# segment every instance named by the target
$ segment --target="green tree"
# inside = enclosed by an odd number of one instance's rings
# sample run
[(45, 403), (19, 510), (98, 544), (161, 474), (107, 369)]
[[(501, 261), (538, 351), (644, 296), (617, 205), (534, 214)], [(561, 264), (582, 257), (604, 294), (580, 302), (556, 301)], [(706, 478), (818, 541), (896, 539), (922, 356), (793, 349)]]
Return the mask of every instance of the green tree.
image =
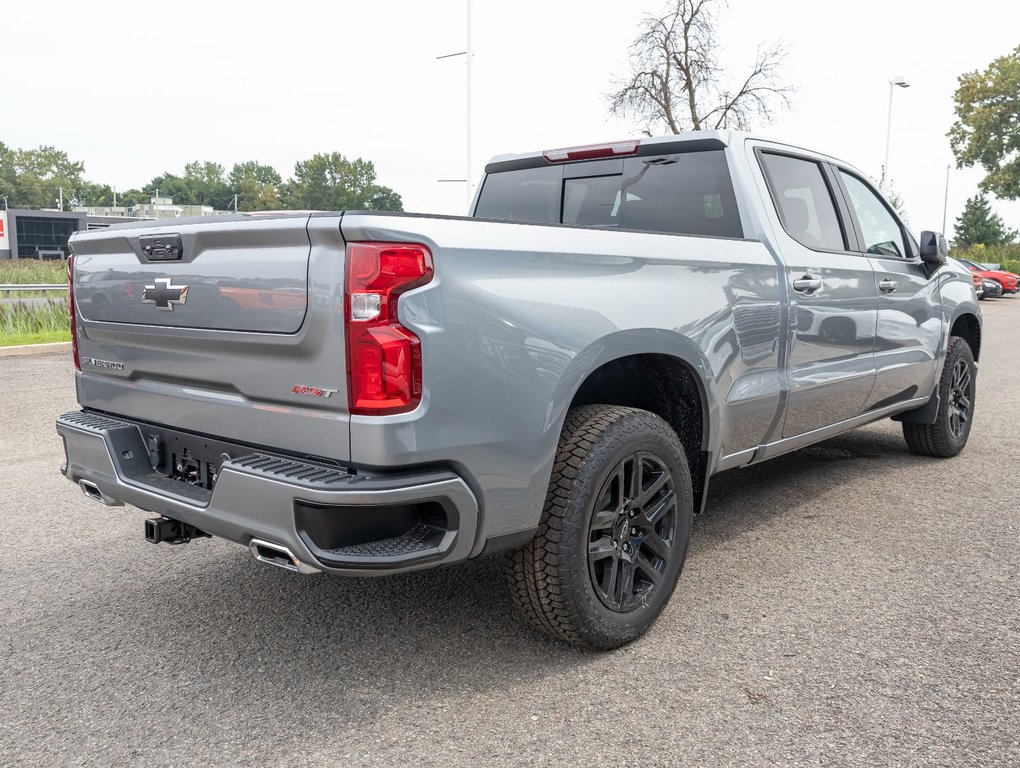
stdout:
[(252, 161), (234, 164), (227, 178), (227, 183), (232, 192), (238, 194), (238, 210), (249, 211), (276, 210), (282, 206), (281, 191), (283, 184), (280, 174), (271, 166)]
[[(272, 166), (253, 161), (235, 164), (228, 175), (221, 164), (210, 161), (197, 161), (186, 164), (181, 174), (166, 172), (155, 177), (141, 189), (131, 189), (115, 195), (120, 206), (146, 205), (153, 196), (170, 197), (179, 205), (207, 205), (222, 210), (230, 208), (237, 193), (239, 210), (254, 211), (279, 209), (283, 207), (334, 210), (368, 209), (398, 211), (403, 210), (401, 196), (390, 188), (377, 184), (374, 163), (360, 158), (349, 160), (339, 153), (319, 154), (296, 164), (293, 178), (285, 182)], [(40, 208), (56, 207), (62, 191), (65, 208), (73, 206), (105, 207), (114, 205), (114, 191), (109, 185), (85, 180), (83, 163), (71, 160), (66, 153), (49, 146), (26, 150), (10, 147), (0, 141), (0, 195), (6, 196), (11, 207)]]
[(117, 203), (121, 206), (131, 206), (149, 203), (150, 195), (138, 189), (131, 189), (117, 194)]
[(74, 192), (73, 199), (74, 206), (97, 207), (106, 207), (113, 206), (114, 202), (114, 195), (112, 187), (108, 185), (83, 181)]
[(378, 186), (369, 199), (369, 209), (379, 211), (403, 211), (402, 198), (398, 193), (388, 187)]
[[(16, 180), (16, 170), (14, 166), (14, 151), (1, 141), (0, 144), (0, 194), (9, 197), (14, 196)], [(11, 201), (14, 205), (17, 201)]]
[(75, 190), (82, 185), (83, 163), (70, 160), (67, 154), (51, 146), (42, 146), (36, 149), (12, 149), (0, 143), (0, 194), (7, 196), (9, 207), (42, 208), (57, 207), (62, 189), (65, 207), (70, 205)]
[(377, 185), (374, 164), (359, 157), (350, 161), (338, 152), (326, 154), (319, 153), (307, 160), (296, 163), (293, 178), (285, 185), (284, 194), (285, 207), (301, 209), (326, 210), (354, 210), (359, 209), (402, 210), (402, 202), (399, 195), (387, 187)]
[(956, 220), (954, 234), (954, 247), (970, 247), (976, 245), (992, 246), (1009, 244), (1015, 240), (1017, 233), (1006, 228), (1000, 216), (993, 213), (987, 197), (982, 194), (968, 199), (962, 213)]
[(166, 172), (152, 179), (142, 190), (149, 196), (155, 196), (158, 190), (159, 196), (172, 198), (176, 205), (205, 205), (224, 210), (232, 203), (233, 193), (227, 183), (223, 166), (217, 163), (208, 161), (195, 161), (185, 165), (184, 174), (180, 176)]
[(909, 225), (909, 220), (905, 208), (905, 203), (900, 193), (892, 187), (891, 182), (887, 194), (887, 198), (894, 209), (901, 218), (905, 224)]
[(208, 205), (218, 209), (226, 209), (232, 201), (233, 193), (227, 183), (224, 168), (221, 164), (209, 161), (195, 161), (184, 166), (184, 180), (191, 189), (193, 197), (199, 205)]
[(952, 126), (948, 134), (959, 168), (980, 165), (987, 173), (980, 185), (981, 189), (1003, 199), (1020, 199), (1020, 45), (1012, 52), (993, 61), (986, 70), (966, 73), (959, 78), (959, 86), (954, 95), (957, 120)]
[(198, 204), (198, 199), (191, 185), (182, 177), (169, 173), (164, 173), (155, 177), (146, 185), (141, 190), (147, 203), (151, 197), (159, 196), (164, 198), (168, 197), (173, 199), (174, 203), (182, 205), (193, 205)]

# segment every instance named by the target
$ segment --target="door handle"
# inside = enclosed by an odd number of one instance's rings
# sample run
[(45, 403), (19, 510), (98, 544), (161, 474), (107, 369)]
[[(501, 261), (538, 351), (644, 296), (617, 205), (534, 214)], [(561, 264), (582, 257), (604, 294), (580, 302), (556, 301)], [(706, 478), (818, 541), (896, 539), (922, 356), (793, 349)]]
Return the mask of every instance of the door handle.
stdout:
[(888, 293), (892, 293), (896, 291), (898, 287), (898, 281), (887, 278), (880, 281), (878, 285), (881, 292)]
[(811, 277), (810, 275), (806, 275), (793, 281), (793, 287), (796, 291), (809, 294), (819, 290), (822, 286), (822, 281), (818, 278)]

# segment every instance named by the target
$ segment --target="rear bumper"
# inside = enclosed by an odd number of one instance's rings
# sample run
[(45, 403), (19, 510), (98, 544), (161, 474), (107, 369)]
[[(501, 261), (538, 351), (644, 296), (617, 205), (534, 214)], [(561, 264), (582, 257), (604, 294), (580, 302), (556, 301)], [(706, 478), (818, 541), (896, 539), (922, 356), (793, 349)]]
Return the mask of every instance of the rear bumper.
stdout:
[(64, 442), (66, 458), (62, 471), (69, 480), (99, 492), (87, 494), (107, 503), (123, 502), (194, 526), (205, 532), (247, 546), (255, 539), (286, 546), (302, 564), (323, 571), (345, 574), (382, 575), (430, 567), (467, 558), (473, 549), (479, 522), (477, 501), (465, 481), (447, 470), (381, 474), (364, 473), (255, 451), (222, 461), (212, 492), (153, 472), (140, 424), (98, 413), (78, 411), (59, 416), (56, 427)]

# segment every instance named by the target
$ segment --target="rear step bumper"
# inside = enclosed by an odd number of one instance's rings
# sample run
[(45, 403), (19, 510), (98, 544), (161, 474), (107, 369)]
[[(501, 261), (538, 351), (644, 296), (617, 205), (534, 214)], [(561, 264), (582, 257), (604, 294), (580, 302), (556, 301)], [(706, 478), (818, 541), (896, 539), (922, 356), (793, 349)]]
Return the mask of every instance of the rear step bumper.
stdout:
[(296, 572), (322, 571), (364, 575), (383, 575), (466, 559), (472, 551), (479, 523), (477, 500), (463, 479), (447, 470), (384, 474), (354, 473), (342, 468), (254, 451), (222, 462), (212, 491), (154, 473), (140, 424), (94, 412), (78, 411), (59, 416), (56, 427), (64, 442), (66, 459), (61, 471), (89, 497), (108, 505), (124, 502), (248, 547), (260, 561), (286, 568), (272, 552), (287, 553)]

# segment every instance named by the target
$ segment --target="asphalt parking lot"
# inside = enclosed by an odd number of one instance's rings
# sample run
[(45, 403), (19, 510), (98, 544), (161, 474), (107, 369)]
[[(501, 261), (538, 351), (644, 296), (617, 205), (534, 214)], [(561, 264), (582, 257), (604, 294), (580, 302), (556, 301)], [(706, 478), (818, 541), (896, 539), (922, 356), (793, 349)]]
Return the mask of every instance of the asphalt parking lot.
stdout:
[(708, 512), (697, 520), (686, 570), (671, 604), (648, 635), (625, 649), (600, 655), (575, 651), (533, 634), (514, 619), (496, 561), (479, 561), (442, 570), (380, 580), (295, 576), (255, 563), (244, 548), (220, 541), (153, 547), (142, 539), (143, 512), (91, 503), (57, 472), (63, 455), (52, 425), (55, 415), (75, 407), (71, 362), (65, 355), (0, 358), (0, 493), (4, 555), (0, 560), (0, 766), (127, 765), (358, 765), (1017, 766), (1020, 762), (1020, 343), (1020, 297), (983, 303), (985, 326), (975, 427), (965, 454), (946, 462), (909, 455), (897, 424), (885, 421), (764, 465), (715, 477)]

